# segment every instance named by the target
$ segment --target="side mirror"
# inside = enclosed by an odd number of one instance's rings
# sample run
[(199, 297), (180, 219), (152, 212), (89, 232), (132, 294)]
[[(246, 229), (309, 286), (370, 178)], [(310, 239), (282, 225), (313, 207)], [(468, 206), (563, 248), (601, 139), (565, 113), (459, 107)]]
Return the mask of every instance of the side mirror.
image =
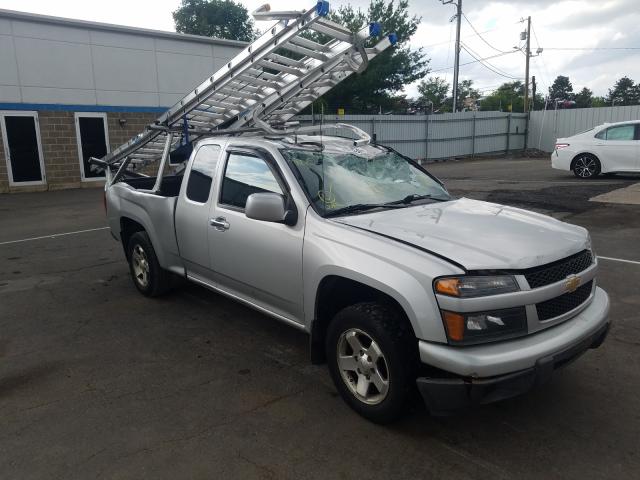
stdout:
[(249, 218), (264, 221), (278, 223), (284, 223), (286, 214), (285, 205), (285, 201), (282, 195), (275, 193), (253, 193), (247, 199), (245, 210), (245, 215)]

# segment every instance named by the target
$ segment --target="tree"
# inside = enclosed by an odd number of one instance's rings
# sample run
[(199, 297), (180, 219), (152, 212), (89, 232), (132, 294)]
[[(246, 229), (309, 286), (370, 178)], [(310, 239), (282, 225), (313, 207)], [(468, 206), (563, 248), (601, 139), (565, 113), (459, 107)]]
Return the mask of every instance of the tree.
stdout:
[(482, 110), (497, 111), (510, 111), (515, 112), (522, 111), (524, 107), (524, 84), (520, 81), (515, 81), (502, 84), (501, 86), (490, 95), (486, 97), (479, 103)]
[(532, 99), (533, 104), (531, 106), (534, 111), (537, 110), (544, 110), (545, 108), (545, 99), (541, 94), (537, 93), (536, 92), (535, 98)]
[(607, 102), (610, 106), (615, 99), (615, 105), (634, 105), (639, 103), (640, 99), (640, 84), (636, 85), (633, 80), (625, 76), (619, 79), (615, 84), (612, 89), (609, 89), (607, 98)]
[(254, 24), (249, 15), (247, 10), (243, 5), (232, 0), (182, 0), (181, 5), (173, 14), (176, 32), (249, 42), (255, 39), (257, 35)]
[[(330, 19), (346, 25), (352, 32), (357, 32), (370, 22), (381, 22), (384, 32), (393, 32), (397, 33), (398, 43), (394, 46), (390, 47), (373, 59), (366, 70), (361, 74), (353, 74), (323, 96), (332, 108), (342, 107), (352, 111), (367, 112), (390, 111), (397, 103), (397, 93), (406, 85), (427, 76), (429, 60), (422, 49), (411, 49), (408, 44), (411, 37), (416, 31), (421, 21), (420, 17), (410, 15), (409, 11), (408, 0), (371, 0), (367, 12), (348, 6), (342, 6), (336, 11), (329, 14)], [(371, 39), (367, 45), (375, 44), (380, 39)]]
[(428, 111), (436, 111), (441, 109), (445, 102), (451, 85), (444, 79), (440, 77), (429, 77), (428, 79), (422, 80), (418, 86), (418, 91), (420, 95), (419, 101), (424, 105), (430, 104), (433, 106)]
[(552, 102), (557, 99), (564, 100), (573, 100), (573, 87), (568, 77), (559, 75), (555, 80), (552, 85), (549, 89), (549, 96)]
[(592, 107), (604, 107), (608, 106), (607, 102), (605, 97), (599, 96), (592, 98)]
[(464, 80), (458, 84), (458, 108), (463, 107), (466, 99), (476, 100), (480, 97), (480, 93), (477, 89), (473, 88), (473, 80)]
[(593, 106), (593, 92), (585, 86), (581, 91), (574, 96), (575, 103), (577, 108), (589, 108)]

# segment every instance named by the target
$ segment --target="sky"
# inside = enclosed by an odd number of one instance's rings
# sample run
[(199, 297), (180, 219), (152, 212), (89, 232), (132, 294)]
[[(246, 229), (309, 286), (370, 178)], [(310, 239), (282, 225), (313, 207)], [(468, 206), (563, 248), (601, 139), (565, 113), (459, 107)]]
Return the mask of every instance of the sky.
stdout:
[[(531, 43), (534, 54), (539, 46), (544, 52), (531, 59), (531, 74), (536, 76), (539, 92), (544, 94), (557, 75), (569, 76), (575, 92), (586, 86), (597, 95), (605, 95), (617, 79), (625, 75), (640, 83), (640, 0), (463, 0), (462, 44), (478, 58), (496, 57), (486, 60), (487, 67), (477, 62), (460, 66), (460, 80), (471, 79), (483, 94), (488, 94), (502, 83), (524, 78), (525, 56), (512, 48), (522, 45), (520, 34), (525, 28), (523, 17), (532, 16), (533, 33)], [(168, 31), (175, 30), (171, 13), (180, 5), (180, 0), (111, 0), (104, 2), (80, 0), (0, 0), (0, 8)], [(410, 41), (411, 48), (421, 48), (430, 60), (431, 76), (441, 76), (451, 83), (453, 74), (455, 23), (449, 21), (455, 12), (455, 6), (442, 4), (440, 0), (409, 0), (410, 12), (421, 17), (420, 27)], [(302, 8), (308, 3), (303, 0), (271, 0), (272, 10), (291, 9), (292, 2)], [(332, 9), (348, 4), (366, 9), (369, 0), (332, 0)], [(239, 0), (251, 11), (269, 0)], [(404, 92), (409, 96), (417, 96), (417, 84), (407, 85)], [(461, 65), (474, 60), (464, 49), (461, 54)], [(267, 23), (260, 22), (257, 26), (264, 29)], [(480, 35), (475, 33), (470, 22)]]

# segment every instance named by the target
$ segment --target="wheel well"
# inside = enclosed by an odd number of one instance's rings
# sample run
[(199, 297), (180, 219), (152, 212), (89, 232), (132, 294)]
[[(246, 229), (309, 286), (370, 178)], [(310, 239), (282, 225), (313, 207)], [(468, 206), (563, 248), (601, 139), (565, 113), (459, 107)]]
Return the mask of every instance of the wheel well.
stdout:
[(139, 223), (127, 217), (123, 217), (120, 219), (121, 229), (120, 236), (125, 254), (128, 258), (127, 247), (130, 239), (134, 233), (141, 231), (145, 231), (145, 228)]
[(572, 160), (570, 164), (570, 170), (573, 170), (575, 163), (578, 158), (582, 156), (588, 156), (592, 157), (596, 160), (599, 161), (598, 157), (595, 155), (589, 152), (582, 152), (578, 154), (572, 159)]
[(399, 312), (413, 334), (415, 334), (404, 310), (397, 301), (390, 296), (370, 286), (344, 277), (334, 276), (328, 276), (321, 281), (316, 295), (315, 314), (310, 334), (311, 360), (313, 364), (320, 364), (326, 362), (325, 349), (325, 339), (328, 326), (335, 315), (344, 308), (357, 303), (371, 301), (378, 301), (391, 306)]

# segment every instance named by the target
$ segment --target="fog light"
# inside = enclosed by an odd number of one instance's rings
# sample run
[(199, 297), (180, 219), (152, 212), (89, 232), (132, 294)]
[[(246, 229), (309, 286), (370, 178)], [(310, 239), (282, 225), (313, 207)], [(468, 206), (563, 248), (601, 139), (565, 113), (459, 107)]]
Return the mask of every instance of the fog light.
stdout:
[(479, 331), (489, 329), (488, 324), (492, 324), (501, 326), (505, 325), (500, 317), (484, 314), (483, 315), (469, 316), (467, 319), (467, 329)]
[(463, 313), (446, 311), (442, 311), (442, 317), (450, 345), (469, 345), (494, 341), (525, 335), (527, 331), (526, 307), (517, 307), (486, 312)]

